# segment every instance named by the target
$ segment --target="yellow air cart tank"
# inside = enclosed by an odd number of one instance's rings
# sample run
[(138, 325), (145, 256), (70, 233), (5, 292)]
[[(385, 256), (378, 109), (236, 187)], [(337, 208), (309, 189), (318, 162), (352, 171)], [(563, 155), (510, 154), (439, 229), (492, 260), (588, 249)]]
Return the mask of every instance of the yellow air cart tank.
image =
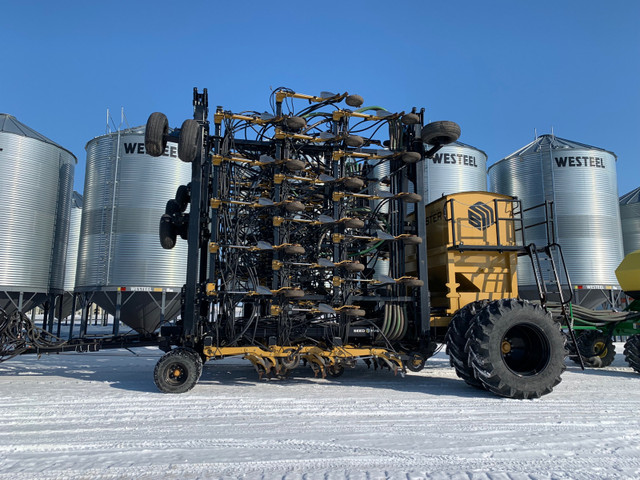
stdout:
[[(518, 242), (520, 227), (519, 217), (514, 218), (514, 211), (518, 204), (511, 196), (486, 192), (465, 192), (444, 196), (426, 206), (428, 277), (432, 310), (434, 315), (449, 317), (468, 303), (483, 299), (492, 300), (518, 297), (516, 266), (517, 262), (517, 250), (523, 250)], [(408, 271), (415, 270), (415, 251), (408, 250)]]

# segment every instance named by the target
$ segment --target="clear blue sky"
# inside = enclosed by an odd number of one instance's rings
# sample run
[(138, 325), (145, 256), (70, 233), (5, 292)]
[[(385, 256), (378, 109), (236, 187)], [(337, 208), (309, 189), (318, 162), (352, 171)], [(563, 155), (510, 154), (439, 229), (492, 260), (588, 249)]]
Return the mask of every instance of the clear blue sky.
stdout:
[(86, 142), (105, 132), (105, 114), (108, 107), (118, 120), (122, 106), (131, 126), (142, 125), (152, 111), (166, 112), (172, 127), (191, 117), (192, 87), (208, 87), (211, 106), (221, 105), (230, 110), (267, 110), (270, 87), (286, 86), (302, 93), (318, 94), (321, 90), (362, 94), (367, 105), (380, 105), (395, 111), (425, 106), (428, 120), (454, 120), (463, 127), (460, 140), (488, 152), (490, 165), (533, 140), (535, 127), (540, 134), (553, 132), (558, 136), (604, 148), (618, 154), (619, 195), (640, 185), (640, 4), (637, 0), (510, 1), (376, 1), (270, 2), (256, 1), (108, 1), (28, 1), (2, 2), (0, 20), (3, 44), (0, 80), (0, 112), (8, 113), (73, 152), (78, 158), (75, 189), (83, 191)]

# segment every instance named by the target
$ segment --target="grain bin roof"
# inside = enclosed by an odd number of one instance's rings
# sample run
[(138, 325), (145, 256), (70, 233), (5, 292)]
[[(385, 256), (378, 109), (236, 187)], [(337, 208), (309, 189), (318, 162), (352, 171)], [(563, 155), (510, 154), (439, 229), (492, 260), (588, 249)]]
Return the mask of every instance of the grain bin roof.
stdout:
[(513, 153), (505, 157), (505, 159), (521, 156), (540, 151), (542, 147), (550, 147), (553, 149), (580, 149), (597, 150), (611, 154), (617, 159), (617, 157), (613, 152), (586, 144), (565, 139), (556, 136), (554, 135), (546, 134), (538, 137), (537, 139)]
[(620, 197), (619, 202), (620, 205), (626, 205), (638, 203), (640, 202), (640, 187), (637, 188)]
[(67, 149), (59, 145), (43, 135), (22, 123), (13, 116), (8, 114), (0, 113), (0, 132), (10, 133), (29, 138), (32, 138), (55, 146), (68, 152), (75, 159), (77, 164), (77, 159), (75, 155)]

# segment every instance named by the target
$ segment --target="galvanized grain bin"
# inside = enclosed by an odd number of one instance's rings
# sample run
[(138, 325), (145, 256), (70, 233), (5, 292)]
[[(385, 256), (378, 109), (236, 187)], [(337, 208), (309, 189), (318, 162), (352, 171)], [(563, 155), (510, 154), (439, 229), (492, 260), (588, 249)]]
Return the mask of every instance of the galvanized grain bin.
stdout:
[(430, 159), (424, 159), (426, 174), (426, 182), (424, 194), (427, 204), (445, 195), (470, 191), (487, 191), (487, 178), (486, 169), (487, 155), (483, 151), (460, 142), (454, 142), (443, 147)]
[(0, 114), (0, 191), (3, 195), (3, 207), (0, 211), (0, 290), (0, 306), (10, 311), (20, 308), (25, 311), (41, 302), (49, 291), (61, 292), (63, 287), (70, 212), (70, 199), (72, 191), (76, 157), (69, 151), (7, 114)]
[(121, 320), (139, 332), (152, 332), (163, 319), (167, 320), (179, 314), (179, 292), (186, 279), (187, 242), (180, 241), (172, 251), (161, 249), (158, 231), (159, 221), (168, 200), (174, 197), (178, 186), (190, 182), (191, 166), (177, 159), (177, 144), (169, 142), (165, 155), (158, 157), (147, 155), (144, 148), (144, 127), (137, 127), (97, 137), (86, 144), (87, 161), (75, 291), (91, 293), (91, 300), (113, 315), (117, 304), (121, 300)]
[[(623, 257), (622, 237), (618, 201), (615, 154), (603, 149), (549, 135), (542, 135), (533, 142), (489, 167), (491, 189), (496, 192), (516, 196), (522, 201), (524, 210), (547, 200), (553, 202), (555, 214), (555, 230), (557, 241), (562, 247), (570, 277), (575, 288), (584, 289), (606, 289), (619, 288), (614, 272)], [(519, 269), (519, 284), (524, 287), (533, 286), (535, 282), (528, 265)], [(544, 229), (538, 228), (527, 232), (527, 241), (540, 245), (545, 243)], [(525, 224), (532, 224), (544, 218), (541, 213), (524, 212)]]

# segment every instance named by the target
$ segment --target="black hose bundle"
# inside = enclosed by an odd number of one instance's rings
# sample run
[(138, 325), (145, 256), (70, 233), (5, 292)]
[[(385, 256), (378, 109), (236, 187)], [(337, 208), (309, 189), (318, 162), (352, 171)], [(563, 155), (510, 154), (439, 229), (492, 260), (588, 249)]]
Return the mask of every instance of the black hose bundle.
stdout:
[(63, 345), (68, 342), (36, 326), (32, 320), (26, 315), (17, 311), (9, 315), (4, 309), (0, 308), (0, 363), (30, 350), (52, 349)]

